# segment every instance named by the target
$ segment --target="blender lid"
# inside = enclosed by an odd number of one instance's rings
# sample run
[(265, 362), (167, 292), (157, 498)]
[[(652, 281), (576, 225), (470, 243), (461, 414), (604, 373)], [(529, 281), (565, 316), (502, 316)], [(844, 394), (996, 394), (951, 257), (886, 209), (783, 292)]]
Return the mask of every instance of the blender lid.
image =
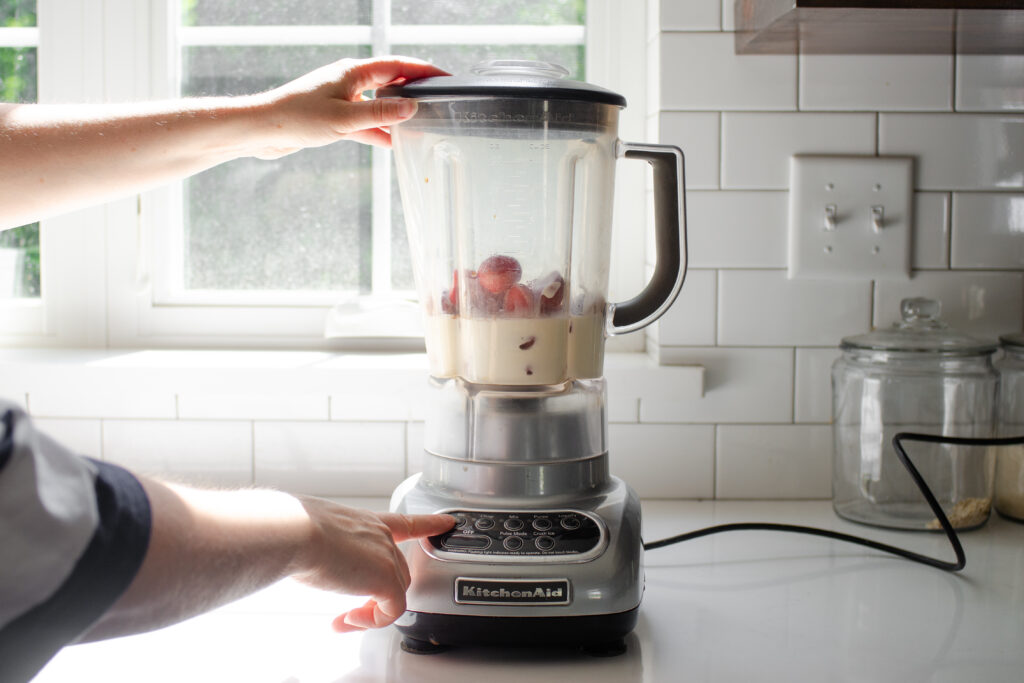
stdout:
[(1020, 333), (1010, 334), (1000, 336), (1000, 341), (1005, 348), (1013, 348), (1016, 352), (1024, 351), (1024, 332)]
[(940, 320), (941, 302), (925, 298), (908, 298), (902, 300), (900, 306), (901, 320), (886, 329), (844, 338), (841, 344), (842, 350), (857, 349), (966, 356), (991, 354), (998, 348), (996, 342), (977, 338), (955, 330)]
[(430, 77), (398, 85), (382, 87), (376, 91), (376, 97), (401, 97), (418, 99), (456, 97), (496, 97), (569, 100), (608, 104), (625, 108), (627, 102), (623, 96), (610, 90), (592, 84), (565, 79), (569, 72), (562, 66), (545, 62), (525, 60), (490, 60), (479, 64), (472, 68), (472, 75), (462, 75)]

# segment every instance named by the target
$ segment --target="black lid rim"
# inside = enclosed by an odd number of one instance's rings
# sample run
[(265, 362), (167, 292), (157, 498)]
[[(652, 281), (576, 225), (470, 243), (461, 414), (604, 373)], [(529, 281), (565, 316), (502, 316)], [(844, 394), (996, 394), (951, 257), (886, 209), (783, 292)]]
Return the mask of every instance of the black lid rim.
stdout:
[(559, 100), (566, 100), (606, 104), (622, 107), (627, 105), (625, 97), (612, 91), (582, 83), (550, 79), (529, 81), (521, 80), (502, 82), (502, 79), (467, 79), (448, 77), (435, 77), (399, 86), (386, 86), (375, 91), (379, 98), (400, 97), (415, 99), (473, 97)]

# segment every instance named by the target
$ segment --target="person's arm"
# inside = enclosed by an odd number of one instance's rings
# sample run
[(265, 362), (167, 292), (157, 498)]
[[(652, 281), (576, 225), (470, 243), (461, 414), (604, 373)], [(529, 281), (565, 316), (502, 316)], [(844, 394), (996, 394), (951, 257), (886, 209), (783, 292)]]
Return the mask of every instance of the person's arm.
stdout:
[(150, 501), (152, 524), (149, 546), (139, 572), (124, 594), (79, 641), (114, 637), (163, 627), (225, 604), (288, 576), (322, 589), (372, 597), (365, 605), (338, 616), (332, 625), (340, 632), (388, 625), (403, 613), (410, 574), (396, 541), (442, 533), (452, 527), (454, 519), (446, 515), (403, 515), (362, 511), (315, 498), (298, 497), (272, 490), (207, 491), (185, 488), (139, 477)]
[(320, 146), (345, 138), (385, 146), (391, 143), (385, 127), (413, 116), (416, 103), (400, 99), (364, 100), (362, 93), (387, 84), (447, 73), (422, 61), (394, 57), (369, 60), (340, 60), (266, 93), (234, 97), (198, 98), (152, 103), (70, 105), (0, 104), (0, 230), (151, 188), (239, 157), (275, 158), (302, 148)]

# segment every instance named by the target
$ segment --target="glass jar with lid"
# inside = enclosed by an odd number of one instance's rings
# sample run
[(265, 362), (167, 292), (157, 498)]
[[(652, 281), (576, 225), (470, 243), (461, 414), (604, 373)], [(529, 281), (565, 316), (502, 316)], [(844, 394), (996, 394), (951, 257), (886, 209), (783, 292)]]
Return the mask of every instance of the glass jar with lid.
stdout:
[[(1024, 333), (1000, 337), (1004, 354), (997, 364), (1000, 374), (999, 428), (1000, 436), (1011, 437), (1024, 435)], [(1005, 517), (1024, 522), (1024, 445), (1014, 445), (1000, 448), (997, 456), (995, 494), (995, 508)]]
[[(890, 328), (842, 339), (842, 356), (833, 364), (833, 506), (839, 516), (853, 521), (885, 527), (914, 530), (939, 529), (939, 522), (892, 447), (892, 436), (902, 431), (961, 437), (991, 437), (995, 434), (998, 375), (991, 362), (998, 344), (955, 331), (940, 320), (941, 302), (917, 297), (901, 301), (901, 319)], [(973, 528), (986, 523), (992, 502), (995, 450), (982, 446), (962, 446), (905, 441), (904, 447), (955, 528)]]

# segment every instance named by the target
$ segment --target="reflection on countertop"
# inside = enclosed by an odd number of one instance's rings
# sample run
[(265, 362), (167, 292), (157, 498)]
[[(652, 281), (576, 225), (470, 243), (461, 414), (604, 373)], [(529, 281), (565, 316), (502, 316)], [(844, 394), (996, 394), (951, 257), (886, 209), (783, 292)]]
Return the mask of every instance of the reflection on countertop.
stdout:
[[(954, 680), (1019, 681), (1024, 667), (1024, 526), (994, 516), (985, 527), (961, 536), (967, 555), (967, 569), (955, 575), (848, 544), (813, 537), (773, 532), (737, 532), (712, 536), (646, 553), (646, 591), (638, 625), (627, 641), (627, 654), (600, 659), (575, 651), (510, 648), (458, 648), (434, 655), (412, 655), (399, 650), (400, 637), (394, 629), (347, 635), (332, 633), (329, 619), (358, 599), (321, 593), (288, 580), (203, 616), (157, 632), (64, 649), (36, 679), (38, 683), (82, 682), (243, 681), (247, 683), (334, 683), (564, 680), (610, 681), (860, 681)], [(828, 501), (644, 501), (644, 533), (647, 541), (714, 524), (743, 521), (773, 521), (836, 529), (948, 558), (953, 554), (939, 534), (898, 532), (853, 525), (836, 518)]]

